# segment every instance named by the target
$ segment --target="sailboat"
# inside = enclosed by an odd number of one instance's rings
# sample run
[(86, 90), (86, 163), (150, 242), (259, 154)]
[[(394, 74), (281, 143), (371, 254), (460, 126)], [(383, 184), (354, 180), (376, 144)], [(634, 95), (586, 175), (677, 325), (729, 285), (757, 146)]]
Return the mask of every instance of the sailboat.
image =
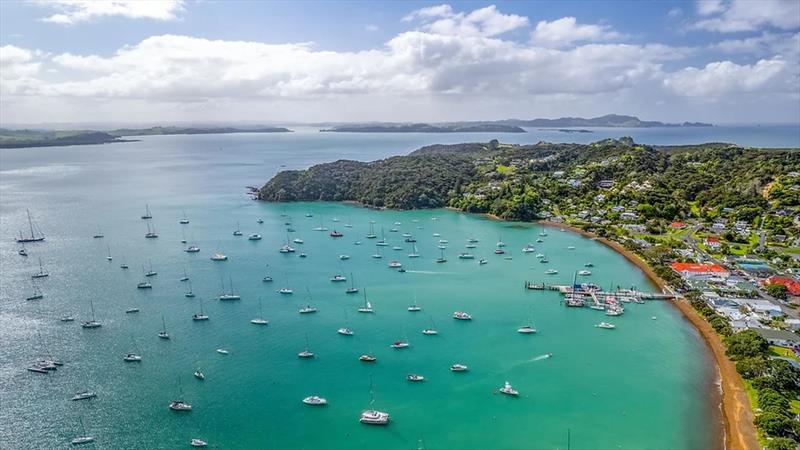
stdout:
[(438, 335), (438, 331), (435, 328), (435, 324), (433, 320), (432, 316), (429, 316), (431, 321), (431, 327), (422, 330), (422, 334), (427, 335)]
[(422, 310), (422, 309), (419, 305), (418, 307), (416, 299), (415, 297), (413, 304), (408, 307), (407, 310), (410, 312), (418, 312)]
[(148, 205), (146, 205), (146, 210), (145, 214), (141, 216), (141, 219), (147, 220), (152, 219), (152, 215)]
[(183, 217), (180, 221), (180, 224), (189, 224), (189, 221), (186, 216), (185, 211), (186, 210), (182, 210)]
[(49, 273), (44, 270), (42, 260), (43, 259), (39, 258), (39, 272), (33, 274), (31, 277), (35, 279), (38, 278), (43, 278), (49, 276)]
[(104, 236), (102, 232), (102, 231), (98, 225), (98, 231), (93, 236), (94, 239), (102, 239)]
[(237, 226), (234, 232), (233, 231), (233, 236), (242, 236), (242, 232), (240, 230), (240, 226), (238, 220), (237, 222)]
[(300, 308), (299, 311), (300, 314), (305, 314), (316, 313), (317, 309), (310, 304), (311, 300), (311, 296), (310, 291), (306, 286), (307, 296), (309, 303), (305, 306)]
[(380, 252), (380, 247), (378, 246), (376, 246), (376, 253), (372, 255), (372, 258), (379, 259), (383, 258)]
[(162, 330), (158, 333), (158, 337), (165, 340), (170, 339), (170, 337), (166, 330), (165, 319), (163, 313), (162, 315)]
[(26, 300), (39, 300), (43, 298), (43, 294), (41, 290), (38, 287), (35, 282), (32, 282), (33, 292), (31, 295), (26, 298)]
[(353, 226), (351, 222), (351, 219), (349, 215), (348, 217), (348, 221), (344, 226), (347, 228), (352, 228)]
[(372, 377), (370, 374), (370, 408), (362, 412), (359, 420), (361, 424), (376, 425), (386, 425), (389, 423), (390, 417), (388, 413), (372, 409), (375, 401)]
[(123, 360), (126, 362), (141, 362), (142, 358), (142, 356), (138, 353), (138, 349), (134, 339), (134, 352), (131, 352), (127, 353), (123, 356)]
[(152, 239), (153, 239), (158, 237), (158, 235), (153, 224), (152, 228), (149, 220), (147, 223), (147, 233), (145, 234), (145, 238)]
[(189, 282), (189, 290), (184, 294), (186, 298), (191, 298), (195, 297), (195, 294), (193, 293), (191, 279)]
[(349, 328), (349, 322), (348, 318), (347, 313), (348, 312), (344, 311), (345, 317), (345, 327), (340, 328), (337, 330), (337, 334), (338, 333), (345, 336), (353, 336), (354, 332)]
[(176, 411), (192, 411), (192, 405), (182, 400), (183, 395), (182, 388), (180, 384), (180, 378), (178, 379), (179, 389), (179, 395), (178, 399), (171, 402), (169, 406), (170, 409)]
[(192, 319), (194, 321), (204, 321), (209, 320), (209, 316), (204, 313), (203, 308), (203, 302), (201, 297), (200, 302), (200, 312), (195, 314), (193, 314)]
[(81, 434), (70, 441), (71, 445), (80, 445), (90, 443), (95, 441), (95, 438), (86, 434), (85, 427), (82, 418), (79, 418), (80, 423), (81, 427)]
[[(152, 264), (152, 260), (148, 260), (149, 264), (149, 270), (145, 271), (145, 277), (149, 277), (156, 276), (157, 274), (157, 272), (153, 270)], [(143, 269), (144, 271), (144, 266)]]
[(100, 322), (96, 321), (94, 308), (93, 305), (93, 301), (91, 300), (90, 299), (91, 317), (92, 317), (90, 321), (86, 321), (81, 324), (82, 328), (88, 329), (92, 329), (101, 327), (102, 325)]
[(179, 241), (183, 244), (186, 244), (187, 242), (185, 235), (185, 230), (182, 226), (181, 231), (181, 236), (182, 234), (181, 241)]
[(107, 254), (106, 258), (109, 262), (113, 260), (110, 249), (110, 246), (107, 245)]
[(374, 222), (372, 221), (370, 221), (370, 227), (369, 234), (366, 235), (366, 238), (369, 239), (373, 239), (377, 238), (377, 236), (374, 232)]
[(536, 328), (533, 325), (532, 320), (529, 319), (528, 324), (522, 326), (517, 329), (517, 332), (523, 334), (533, 334), (537, 332)]
[(408, 254), (408, 257), (411, 258), (418, 258), (419, 256), (416, 245), (414, 242), (412, 245), (412, 253)]
[(364, 306), (358, 308), (358, 312), (361, 313), (373, 313), (374, 311), (371, 304), (367, 299), (366, 289), (364, 289)]
[(306, 349), (298, 353), (298, 357), (305, 359), (312, 358), (315, 356), (313, 352), (310, 351), (309, 346), (308, 334), (306, 332), (305, 336), (306, 344)]
[(184, 265), (183, 272), (183, 277), (180, 278), (180, 282), (189, 281), (189, 277), (187, 274), (185, 266)]
[(38, 228), (32, 218), (30, 212), (26, 209), (27, 216), (29, 224), (30, 236), (23, 236), (21, 229), (20, 231), (20, 235), (17, 239), (17, 243), (23, 243), (44, 241), (45, 239), (44, 234)]
[(219, 297), (219, 300), (227, 301), (230, 300), (239, 300), (241, 299), (240, 295), (234, 293), (232, 279), (232, 277), (229, 277), (230, 291), (229, 293), (224, 292), (225, 288), (224, 287), (224, 279), (221, 278), (222, 288), (222, 292)]
[(259, 314), (258, 318), (253, 319), (250, 321), (252, 324), (261, 325), (267, 325), (268, 321), (267, 320), (263, 318), (262, 300), (263, 299), (259, 298)]
[(358, 288), (354, 286), (354, 278), (352, 272), (350, 277), (351, 281), (351, 286), (345, 290), (346, 294), (351, 294), (358, 293), (359, 289)]
[(444, 255), (444, 249), (440, 249), (440, 257), (436, 259), (436, 262), (439, 263), (445, 263), (447, 260)]
[(388, 246), (388, 242), (386, 240), (383, 227), (381, 227), (381, 239), (378, 241), (376, 245), (381, 246)]
[(18, 251), (18, 254), (21, 256), (27, 257), (28, 255), (27, 251), (24, 245), (24, 243), (22, 243), (21, 247)]
[(129, 269), (129, 265), (126, 263), (126, 259), (124, 255), (123, 256), (123, 261), (121, 265), (120, 266), (121, 269)]

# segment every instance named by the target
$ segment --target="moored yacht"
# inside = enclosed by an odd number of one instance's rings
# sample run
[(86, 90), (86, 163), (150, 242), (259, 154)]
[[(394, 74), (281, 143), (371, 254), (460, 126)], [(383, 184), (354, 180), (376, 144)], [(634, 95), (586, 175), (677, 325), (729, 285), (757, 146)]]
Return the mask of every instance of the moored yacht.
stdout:
[(354, 335), (354, 332), (350, 329), (346, 327), (342, 327), (337, 330), (337, 333), (342, 334), (340, 335), (350, 336)]
[(203, 372), (198, 369), (194, 373), (194, 377), (200, 380), (205, 380), (205, 376)]
[(518, 333), (525, 334), (533, 334), (537, 332), (537, 331), (533, 326), (529, 325), (520, 326), (517, 330)]
[(388, 267), (391, 268), (401, 268), (402, 266), (402, 265), (399, 261), (395, 260), (393, 260), (388, 263)]
[(421, 375), (415, 374), (409, 374), (406, 376), (406, 380), (412, 382), (420, 382), (425, 380), (425, 377)]
[(410, 347), (410, 343), (406, 341), (395, 341), (389, 346), (392, 348), (398, 349), (402, 349)]
[(169, 407), (171, 410), (178, 411), (191, 411), (192, 409), (192, 405), (188, 403), (181, 400), (175, 400), (170, 403)]
[(598, 328), (609, 329), (614, 329), (617, 327), (616, 326), (610, 323), (606, 322), (602, 322), (594, 326)]
[(376, 357), (369, 354), (364, 354), (359, 357), (359, 358), (360, 361), (365, 362), (375, 362), (377, 358)]
[(97, 396), (96, 393), (86, 390), (88, 391), (82, 391), (75, 394), (71, 399), (73, 401), (84, 400), (94, 398)]
[(301, 314), (308, 314), (317, 312), (316, 308), (310, 305), (307, 305), (302, 307), (297, 311)]
[(519, 392), (511, 386), (511, 385), (507, 380), (504, 385), (499, 391), (504, 394), (511, 396), (518, 396)]
[(459, 320), (463, 320), (467, 321), (472, 319), (471, 315), (465, 312), (457, 311), (456, 310), (453, 314), (453, 318)]
[(95, 314), (93, 306), (93, 303), (90, 299), (91, 316), (92, 316), (91, 320), (87, 321), (86, 321), (81, 324), (82, 328), (89, 329), (99, 328), (103, 325), (95, 319)]
[(211, 260), (216, 261), (225, 261), (229, 258), (224, 253), (217, 251), (218, 252), (214, 252), (210, 258)]
[(454, 372), (464, 372), (468, 370), (468, 366), (463, 364), (457, 363), (451, 365), (450, 370)]
[(588, 270), (581, 270), (577, 272), (578, 275), (583, 276), (587, 276), (592, 274), (592, 272)]
[(257, 240), (261, 240), (262, 238), (261, 234), (253, 233), (248, 236), (248, 240), (254, 241)]
[(126, 362), (139, 362), (143, 359), (140, 355), (133, 353), (128, 353), (123, 356), (123, 360)]
[(325, 398), (317, 396), (308, 396), (302, 400), (303, 403), (308, 405), (317, 406), (323, 406), (327, 404), (327, 400)]
[(207, 442), (201, 439), (196, 438), (192, 438), (190, 442), (190, 446), (200, 448), (209, 446)]
[(434, 329), (430, 328), (427, 328), (422, 330), (422, 334), (427, 335), (437, 335), (438, 333), (438, 331)]

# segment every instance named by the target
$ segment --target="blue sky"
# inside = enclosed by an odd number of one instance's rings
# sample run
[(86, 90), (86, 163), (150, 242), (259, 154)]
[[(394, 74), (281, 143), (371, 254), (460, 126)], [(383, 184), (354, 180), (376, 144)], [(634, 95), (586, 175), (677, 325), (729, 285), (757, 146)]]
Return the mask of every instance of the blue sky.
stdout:
[(120, 1), (0, 2), (0, 119), (4, 124), (60, 122), (309, 121), (408, 120), (435, 121), (574, 116), (626, 113), (654, 120), (729, 122), (800, 122), (800, 2), (789, 0), (726, 0), (638, 2), (565, 1), (555, 2), (314, 2)]

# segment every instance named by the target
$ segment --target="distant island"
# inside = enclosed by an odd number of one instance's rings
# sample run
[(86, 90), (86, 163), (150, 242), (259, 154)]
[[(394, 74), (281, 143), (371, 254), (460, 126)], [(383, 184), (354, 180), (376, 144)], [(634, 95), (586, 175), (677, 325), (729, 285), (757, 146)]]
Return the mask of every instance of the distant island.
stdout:
[(537, 128), (541, 129), (558, 128), (557, 132), (570, 133), (591, 133), (591, 130), (571, 128), (578, 127), (617, 128), (693, 127), (713, 127), (714, 125), (700, 122), (666, 123), (658, 121), (644, 121), (634, 116), (610, 114), (599, 117), (591, 118), (567, 117), (555, 119), (507, 119), (491, 121), (473, 121), (438, 123), (395, 123), (389, 122), (336, 124), (320, 131), (325, 132), (378, 133), (472, 133), (484, 132), (505, 133), (519, 133), (526, 132), (525, 128)]
[(526, 131), (521, 127), (514, 125), (495, 123), (468, 123), (438, 124), (434, 125), (425, 123), (404, 124), (384, 123), (378, 124), (357, 124), (341, 125), (326, 129), (321, 129), (320, 132), (344, 132), (367, 133), (479, 133), (483, 132), (506, 133), (525, 133)]
[(289, 129), (280, 127), (263, 127), (243, 128), (221, 127), (152, 127), (139, 129), (118, 129), (107, 131), (83, 130), (45, 130), (35, 129), (13, 130), (0, 128), (0, 148), (21, 148), (101, 144), (134, 141), (130, 139), (123, 139), (124, 136), (180, 135), (209, 134), (252, 133), (278, 133), (293, 132)]
[(584, 129), (558, 129), (554, 130), (547, 128), (541, 128), (540, 131), (555, 131), (563, 133), (593, 133), (593, 131)]

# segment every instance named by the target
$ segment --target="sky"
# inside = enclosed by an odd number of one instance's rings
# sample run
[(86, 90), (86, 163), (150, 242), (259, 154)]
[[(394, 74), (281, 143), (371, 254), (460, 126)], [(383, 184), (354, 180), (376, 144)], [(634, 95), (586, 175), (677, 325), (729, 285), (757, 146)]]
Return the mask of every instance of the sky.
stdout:
[(246, 122), (271, 123), (369, 121), (446, 121), (575, 116), (590, 117), (614, 113), (670, 122), (697, 121), (716, 123), (800, 123), (800, 0), (788, 0), (441, 2), (411, 1), (215, 1), (201, 0), (127, 1), (0, 1), (0, 125), (63, 123), (129, 123)]

